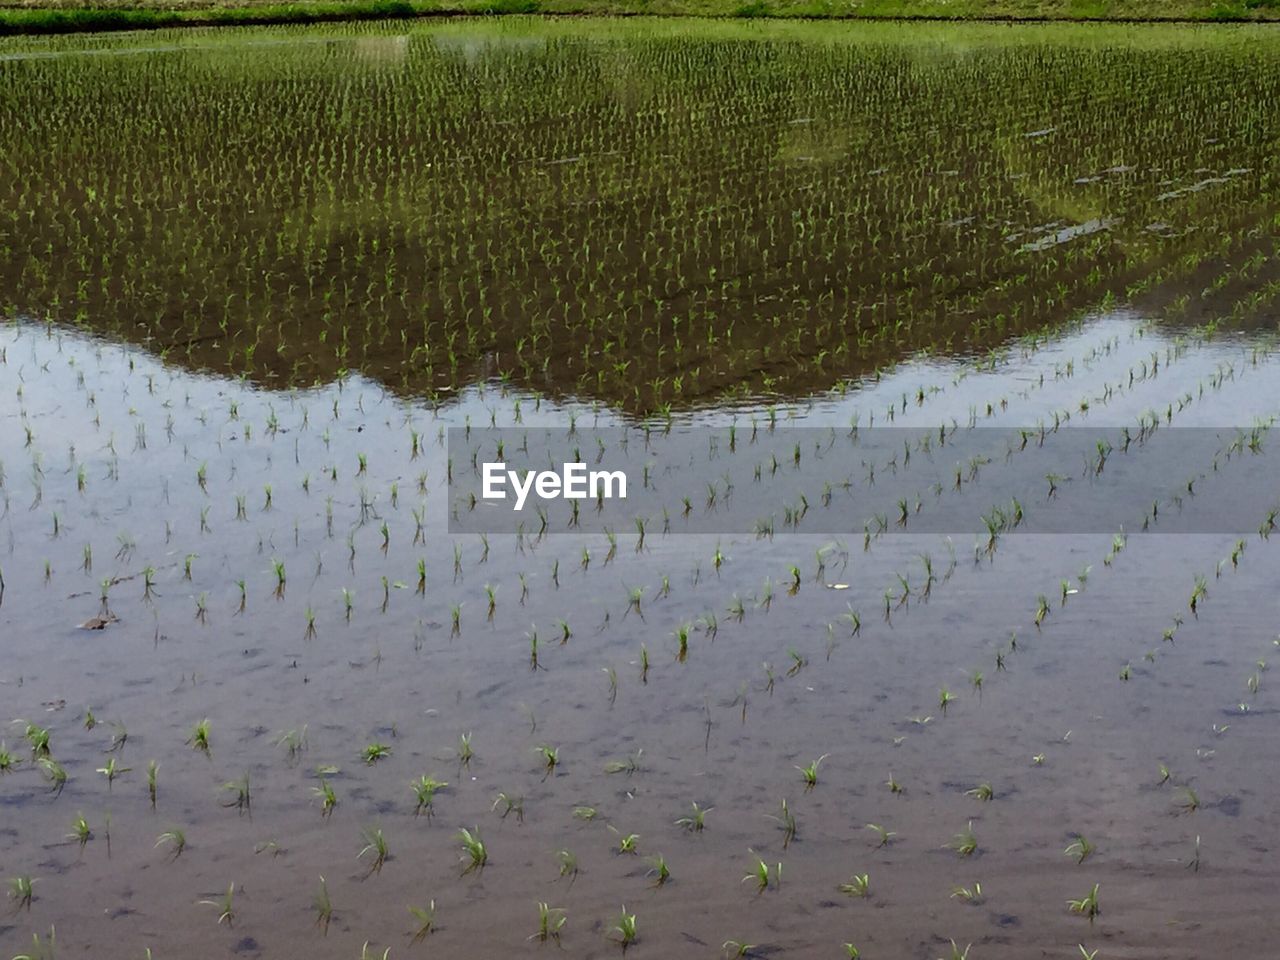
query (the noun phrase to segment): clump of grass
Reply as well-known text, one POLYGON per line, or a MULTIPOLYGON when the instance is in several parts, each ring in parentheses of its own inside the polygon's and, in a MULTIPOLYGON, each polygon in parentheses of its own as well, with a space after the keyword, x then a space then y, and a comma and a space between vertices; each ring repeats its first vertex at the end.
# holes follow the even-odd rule
POLYGON ((972 856, 978 849, 978 843, 972 828, 972 821, 970 821, 964 830, 955 835, 947 846, 961 856, 966 857, 972 856))
POLYGON ((993 799, 994 795, 993 788, 990 783, 983 783, 978 786, 970 790, 966 791, 966 795, 982 802, 988 802, 993 799))
POLYGON ((436 792, 448 786, 448 782, 438 781, 424 774, 416 780, 410 782, 416 799, 415 816, 425 813, 429 820, 434 813, 434 796, 436 792))
POLYGON ((227 799, 223 801, 223 806, 236 808, 240 814, 251 813, 251 795, 250 776, 247 770, 244 775, 238 779, 226 782, 221 785, 222 791, 232 795, 227 799))
POLYGON ((8 883, 10 890, 10 898, 14 901, 16 910, 26 909, 29 911, 34 898, 34 881, 30 876, 22 875, 10 879, 8 883))
POLYGON ((776 815, 769 815, 769 817, 777 822, 783 831, 783 846, 785 850, 797 835, 797 824, 796 819, 790 809, 788 802, 784 797, 780 804, 780 812, 776 815))
POLYGON ((488 855, 487 848, 480 836, 478 828, 471 829, 461 828, 456 836, 461 843, 463 852, 460 861, 465 866, 462 872, 464 876, 475 871, 483 870, 488 861, 488 855))
POLYGON ((869 879, 869 875, 865 873, 860 875, 855 875, 847 882, 839 885, 839 891, 847 895, 862 898, 868 898, 870 894, 869 879))
POLYGON ((882 826, 872 823, 867 823, 865 828, 876 833, 879 839, 878 847, 885 847, 890 845, 897 836, 896 832, 888 830, 882 826))
POLYGON ((960 885, 953 888, 951 895, 952 898, 958 899, 969 905, 978 905, 983 902, 984 896, 980 882, 975 882, 971 886, 967 887, 960 885))
POLYGON ((539 916, 538 929, 526 939, 542 942, 553 941, 559 944, 560 932, 567 920, 567 913, 561 908, 551 908, 547 902, 538 902, 537 907, 539 916))
POLYGON ((742 883, 750 881, 755 883, 758 894, 767 890, 772 882, 776 889, 780 887, 780 883, 782 871, 782 862, 777 863, 773 868, 753 851, 748 851, 752 854, 753 864, 751 871, 743 878, 742 883))
POLYGON ((636 914, 629 914, 624 904, 617 924, 612 928, 611 933, 615 934, 614 938, 621 946, 624 951, 638 941, 637 920, 636 914))
POLYGON ((524 797, 520 795, 512 795, 505 792, 499 792, 490 809, 495 812, 500 806, 504 808, 500 816, 503 820, 514 812, 519 823, 524 823, 524 797))
POLYGON ((1082 834, 1077 836, 1064 850, 1064 855, 1074 858, 1078 864, 1082 864, 1095 850, 1095 846, 1082 834))
POLYGON ((194 749, 210 755, 210 720, 205 717, 194 726, 190 737, 185 741, 194 749))
POLYGON ((701 808, 695 800, 691 805, 692 811, 690 815, 676 819, 675 824, 692 833, 701 833, 705 828, 705 820, 706 814, 712 811, 714 807, 701 808))
POLYGON ((411 945, 420 943, 436 929, 436 908, 435 901, 431 900, 426 907, 409 906, 408 910, 414 918, 416 929, 410 941, 411 945))
POLYGON ((369 765, 373 765, 380 760, 390 756, 393 750, 387 745, 376 741, 370 743, 363 748, 360 755, 364 762, 369 765))
POLYGON ((83 814, 78 814, 72 825, 72 832, 67 835, 67 840, 76 840, 81 852, 93 836, 91 828, 83 814))
POLYGON ((572 811, 573 818, 578 820, 589 821, 593 820, 597 817, 598 813, 596 808, 589 806, 575 806, 572 811))
POLYGON ((320 800, 322 808, 322 817, 329 817, 338 804, 338 800, 336 794, 328 780, 322 778, 318 786, 312 789, 313 794, 320 800))
POLYGON ((607 774, 615 774, 624 773, 630 776, 640 771, 643 749, 638 749, 624 760, 617 760, 606 762, 604 769, 607 774))
POLYGON ((316 924, 321 930, 322 934, 326 936, 333 916, 333 907, 325 878, 322 874, 319 878, 319 888, 313 899, 313 908, 316 914, 316 924))
POLYGON ((366 877, 379 872, 389 857, 389 848, 383 832, 381 828, 365 828, 362 832, 362 838, 365 844, 356 859, 363 859, 367 856, 371 858, 366 877))
POLYGON ((219 909, 218 924, 226 923, 229 927, 233 927, 235 915, 234 904, 235 885, 233 881, 228 887, 227 892, 217 899, 209 899, 198 901, 203 905, 213 905, 219 909))
POLYGON ((187 840, 184 832, 177 828, 172 828, 159 835, 154 846, 157 848, 168 844, 170 858, 176 860, 184 852, 187 840))
POLYGON ((562 849, 557 851, 556 856, 558 867, 558 879, 569 877, 570 887, 575 882, 580 870, 577 858, 569 849, 562 849))
POLYGON ((1099 901, 1099 884, 1095 883, 1088 894, 1084 897, 1079 899, 1068 899, 1068 905, 1071 912, 1088 917, 1091 924, 1100 912, 1099 901))
POLYGON ((650 876, 654 877, 652 885, 655 887, 661 887, 670 881, 671 875, 667 862, 661 853, 650 859, 651 868, 647 871, 646 876, 650 876))
POLYGON ((97 772, 107 777, 109 790, 110 792, 114 780, 125 773, 130 772, 131 768, 119 766, 116 757, 110 757, 102 768, 97 768, 97 772))
POLYGON ((634 855, 638 854, 638 843, 641 838, 639 834, 633 833, 623 834, 610 824, 609 830, 615 834, 618 838, 617 853, 634 855))
POLYGON ((830 754, 824 754, 806 766, 796 766, 796 769, 801 772, 805 783, 806 790, 811 790, 817 785, 818 779, 818 770, 820 765, 830 754))

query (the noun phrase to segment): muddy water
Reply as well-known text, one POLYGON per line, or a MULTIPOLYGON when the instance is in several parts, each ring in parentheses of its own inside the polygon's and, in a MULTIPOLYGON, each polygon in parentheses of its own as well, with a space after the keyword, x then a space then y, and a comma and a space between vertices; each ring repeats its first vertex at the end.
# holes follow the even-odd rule
MULTIPOLYGON (((776 335, 772 318, 834 312, 815 292, 834 283, 800 229, 787 266, 813 292, 767 282, 722 290, 687 309, 693 330, 739 328, 712 383, 670 394, 670 379, 688 373, 694 354, 646 352, 648 343, 675 343, 667 314, 625 313, 637 363, 669 379, 652 397, 622 389, 636 376, 588 350, 588 368, 480 313, 462 323, 456 366, 437 340, 399 339, 393 302, 420 294, 392 205, 290 258, 276 245, 236 254, 219 232, 265 214, 240 190, 210 220, 190 216, 201 185, 219 171, 113 186, 105 142, 70 104, 56 132, 81 139, 90 163, 74 176, 111 198, 103 207, 32 166, 15 208, 28 240, 6 233, 6 296, 15 317, 0 329, 0 716, 44 726, 68 781, 54 791, 17 725, 5 726, 6 748, 23 762, 0 776, 0 875, 35 877, 31 907, 0 919, 0 947, 17 954, 55 925, 60 956, 497 957, 555 949, 532 939, 538 902, 565 910, 564 949, 587 958, 620 951, 613 928, 624 905, 639 924, 635 956, 715 956, 730 939, 754 956, 970 958, 1267 956, 1276 876, 1272 442, 1276 381, 1271 169, 1222 149, 1222 183, 1160 202, 1174 230, 1145 231, 1170 171, 1113 187, 1102 210, 1068 209, 1057 194, 1084 171, 1109 170, 1131 146, 1086 92, 1116 91, 1120 62, 1157 90, 1173 70, 1209 72, 1240 94, 1226 119, 1190 106, 1176 126, 1154 101, 1117 108, 1181 132, 1160 142, 1182 185, 1206 181, 1211 119, 1260 157, 1270 137, 1268 33, 927 33, 894 47, 885 33, 830 38, 705 27, 692 47, 657 24, 624 41, 570 27, 415 29, 408 42, 286 30, 286 75, 258 87, 225 88, 214 65, 243 80, 261 66, 260 50, 220 38, 212 49, 150 50, 157 86, 142 97, 162 128, 181 99, 207 85, 210 101, 252 112, 256 97, 294 120, 305 83, 318 83, 320 49, 370 93, 409 81, 394 71, 429 41, 458 60, 419 62, 441 90, 484 81, 484 68, 560 82, 607 60, 638 79, 608 112, 589 112, 588 139, 656 124, 690 157, 711 148, 697 115, 646 114, 646 70, 686 72, 696 61, 769 63, 813 45, 823 69, 874 52, 920 80, 940 83, 948 56, 971 56, 967 85, 1019 70, 1043 78, 1084 49, 1095 72, 1059 81, 1079 93, 1066 117, 1019 117, 1017 146, 984 132, 941 206, 989 200, 975 172, 997 152, 1036 175, 995 206, 1019 211, 1020 225, 993 229, 963 253, 989 288, 981 302, 1013 313, 1017 299, 1036 306, 1002 329, 924 324, 934 301, 905 295, 886 311, 918 326, 831 365, 820 355, 853 340, 844 326, 808 328, 766 364, 760 348, 776 335), (586 442, 644 430, 637 413, 677 454, 664 456, 658 502, 677 521, 535 535, 457 531, 460 475, 469 457, 448 431, 563 429, 572 419, 586 442), (768 535, 695 498, 704 533, 681 533, 682 493, 722 482, 728 456, 709 436, 945 428, 988 455, 953 488, 948 451, 909 462, 869 443, 879 460, 851 480, 863 494, 910 496, 913 520, 833 531, 818 481, 796 532, 768 535), (1138 432, 1160 423, 1100 475, 1069 446, 1068 431, 1138 432), (976 519, 1017 492, 1028 519, 993 540, 976 519), (459 828, 478 828, 490 857, 463 876, 459 828), (1134 234, 1067 232, 1122 205, 1134 234), (373 298, 344 300, 344 311, 321 317, 329 275, 373 298), (102 243, 107 262, 61 260, 48 243, 102 243), (449 784, 418 817, 410 781, 426 774, 449 784), (381 829, 390 859, 373 872, 362 830, 381 829), (1079 533, 1025 533, 1039 518, 1077 517, 1079 533), (1097 136, 1066 144, 1045 131, 1098 120, 1097 136), (169 243, 191 243, 187 281, 169 270, 169 243), (1005 267, 1041 269, 1006 303, 1005 267), (260 310, 288 304, 296 327, 260 326, 260 310), (334 915, 325 932, 311 906, 322 876, 334 915), (1067 903, 1100 885, 1094 920, 1072 913, 1067 903), (435 928, 422 942, 410 908, 435 904, 435 928), (755 852, 775 870, 768 890, 749 880, 755 852), (1113 498, 1108 483, 1150 484, 1150 497, 1113 498), (1042 459, 1067 449, 1054 495, 1042 459), (1081 833, 1095 848, 1082 864, 1063 853, 1081 833), (209 719, 208 754, 187 744, 198 721, 209 719), (971 824, 976 849, 967 857, 947 846, 971 824), (84 848, 67 834, 82 813, 94 831, 84 848), (327 818, 313 791, 328 782, 338 806, 327 818), (280 735, 304 730, 306 748, 292 758, 280 735), (223 786, 247 775, 247 810, 223 786), (1166 444, 1194 435, 1175 471, 1166 444), (557 852, 569 850, 579 870, 561 878, 557 852), (928 535, 927 519, 973 513, 928 535), (662 855, 671 878, 656 886, 651 858, 662 855), (370 743, 391 753, 371 765, 360 754, 370 743), (705 829, 676 824, 700 805, 705 829), (811 790, 798 769, 822 757, 811 790), (867 874, 868 897, 839 890, 867 874), (265 267, 266 288, 236 258, 265 267)), ((559 283, 573 283, 586 251, 483 285, 464 258, 433 275, 430 311, 524 302, 537 315, 559 283)), ((609 221, 566 213, 564 196, 523 193, 513 209, 548 223, 625 235, 624 259, 641 256, 636 170, 591 182, 616 189, 609 221)), ((645 261, 621 286, 673 294, 678 273, 752 266, 713 231, 666 274, 645 261)), ((404 160, 405 173, 379 180, 373 167, 298 173, 315 228, 318 186, 409 195, 426 157, 404 160)), ((821 134, 769 158, 747 154, 730 185, 647 183, 682 212, 705 192, 767 182, 746 174, 819 154, 821 134)), ((159 142, 132 128, 114 147, 159 165, 195 158, 212 118, 159 142)), ((747 192, 722 227, 766 224, 798 208, 793 193, 747 192)), ((885 209, 903 256, 932 255, 911 206, 885 209)), ((351 146, 353 130, 391 134, 355 105, 317 142, 351 146)), ((46 57, 30 63, 82 91, 91 57, 46 57)), ((482 244, 504 221, 438 221, 451 242, 482 244)), ((790 119, 848 114, 845 100, 800 97, 790 119)), ((429 203, 477 191, 498 151, 429 203)), ((507 99, 475 107, 495 128, 525 109, 507 99)), ((6 117, 37 87, 7 87, 6 117)))

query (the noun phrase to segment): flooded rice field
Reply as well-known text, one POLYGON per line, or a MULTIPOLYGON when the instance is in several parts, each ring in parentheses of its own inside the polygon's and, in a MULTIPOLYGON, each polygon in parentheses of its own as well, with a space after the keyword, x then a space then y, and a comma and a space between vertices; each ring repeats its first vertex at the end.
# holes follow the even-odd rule
POLYGON ((0 877, 0 956, 137 958, 506 956, 880 958, 967 960, 1267 957, 1274 948, 1280 704, 1268 667, 1277 652, 1277 294, 1280 33, 1264 28, 1002 27, 514 21, 0 40, 0 877), (485 500, 483 463, 502 460, 516 470, 575 460, 626 473, 627 498, 485 500))

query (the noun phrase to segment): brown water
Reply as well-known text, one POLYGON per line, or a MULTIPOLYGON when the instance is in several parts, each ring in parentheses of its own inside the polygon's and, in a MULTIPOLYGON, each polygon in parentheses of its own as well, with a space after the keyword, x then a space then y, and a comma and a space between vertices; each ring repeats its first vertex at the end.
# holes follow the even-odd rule
POLYGON ((17 724, 0 734, 21 764, 0 777, 0 875, 35 877, 34 898, 0 919, 0 948, 18 954, 56 925, 59 956, 299 957, 534 955, 539 901, 567 911, 560 944, 572 957, 611 957, 622 905, 638 919, 637 956, 714 957, 733 939, 752 956, 906 958, 1027 958, 1268 956, 1275 825, 1274 581, 1268 427, 1275 412, 1274 37, 1266 31, 669 25, 662 22, 337 28, 7 43, 0 117, 5 199, 0 434, 3 479, 0 716, 45 726, 68 782, 54 793, 17 724), (552 534, 464 533, 458 491, 470 453, 449 428, 563 429, 572 419, 586 449, 655 435, 655 506, 642 546, 631 523, 552 534), (794 532, 754 533, 760 504, 782 498, 768 468, 753 494, 755 451, 803 426, 803 461, 781 465, 810 501, 794 532), (953 462, 953 446, 903 459, 876 428, 940 428, 991 460, 953 462), (1068 446, 1070 429, 1146 431, 1160 427, 1097 472, 1068 446), (991 541, 978 516, 1006 503, 1016 489, 1027 520, 991 541), (490 860, 462 876, 460 827, 480 829, 490 860), (411 779, 442 779, 432 817, 416 816, 411 779), (867 532, 831 519, 854 494, 868 496, 867 532), (363 829, 382 828, 391 857, 372 873, 363 829), (1101 911, 1092 922, 1067 907, 1097 884, 1101 911), (411 908, 435 902, 436 928, 420 942, 411 908), (333 906, 326 934, 311 904, 323 875, 333 906), (913 533, 950 509, 970 520, 944 533, 913 533), (323 766, 339 802, 327 818, 314 795, 323 766), (752 851, 784 870, 757 892, 752 851), (676 824, 693 802, 711 810, 700 833, 676 824), (971 822, 978 850, 964 857, 946 845, 971 822), (785 798, 797 824, 793 840, 771 819, 785 798), (1064 853, 1079 833, 1097 848, 1080 864, 1064 853), (156 837, 176 826, 187 842, 176 859, 156 837), (279 735, 306 729, 306 749, 291 759, 279 735), (249 774, 250 809, 221 786, 249 774), (68 835, 81 812, 94 832, 84 848, 68 835), (1043 463, 1057 451, 1063 466, 1052 496, 1043 463), (234 882, 234 916, 220 924, 218 900, 234 882), (185 742, 209 718, 208 755, 185 742), (672 879, 655 886, 650 858, 662 854, 672 879), (1020 533, 1066 517, 1069 534, 1020 533), (560 878, 557 851, 568 849, 580 869, 560 878), (366 765, 360 751, 378 741, 391 755, 366 765), (814 788, 795 769, 823 756, 814 788), (809 453, 823 431, 840 458, 809 453), (866 873, 866 899, 838 889, 866 873), (145 771, 158 761, 154 810, 145 771))

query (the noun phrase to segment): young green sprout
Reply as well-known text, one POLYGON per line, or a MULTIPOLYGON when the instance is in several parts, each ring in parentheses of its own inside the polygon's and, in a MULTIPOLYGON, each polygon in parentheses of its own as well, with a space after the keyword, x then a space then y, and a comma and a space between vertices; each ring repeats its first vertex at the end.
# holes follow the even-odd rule
POLYGON ((491 807, 491 811, 496 811, 500 805, 504 808, 500 816, 503 820, 509 815, 514 812, 519 823, 524 823, 524 797, 520 795, 510 795, 505 792, 499 792, 491 807))
POLYGON ((251 813, 251 799, 250 776, 247 771, 241 778, 223 783, 221 787, 222 791, 231 795, 223 802, 223 806, 236 808, 240 814, 251 813))
POLYGON ((1095 883, 1089 893, 1085 897, 1078 899, 1068 899, 1069 911, 1088 917, 1091 924, 1100 912, 1098 899, 1099 885, 1095 883))
POLYGON ((882 848, 890 845, 897 836, 896 832, 888 830, 881 826, 873 823, 867 823, 864 828, 872 831, 877 835, 879 842, 877 846, 882 848))
POLYGON ((559 762, 558 755, 558 749, 545 744, 537 747, 536 749, 542 759, 544 770, 544 780, 553 775, 559 762))
POLYGON ((950 896, 963 902, 970 905, 978 905, 983 902, 984 896, 981 884, 975 881, 969 888, 961 885, 954 887, 950 896))
POLYGON ((671 875, 667 864, 663 855, 659 854, 650 860, 651 868, 646 875, 654 877, 652 886, 657 887, 663 887, 670 879, 671 875))
MULTIPOLYGON (((950 950, 951 954, 949 960, 967 960, 972 944, 967 944, 962 951, 953 938, 950 942, 950 950)), ((938 960, 943 960, 943 958, 938 958, 938 960)))
POLYGON ((320 800, 322 808, 322 817, 330 817, 338 802, 336 794, 331 785, 327 780, 322 778, 318 786, 311 789, 312 793, 320 800))
POLYGON ((316 924, 321 930, 323 936, 327 934, 333 915, 333 908, 325 878, 322 874, 319 878, 319 888, 313 899, 313 908, 316 914, 316 924))
POLYGON ((200 904, 216 906, 219 910, 218 924, 226 923, 231 928, 234 924, 234 899, 235 885, 233 881, 228 887, 226 893, 216 900, 209 899, 199 901, 200 904))
POLYGON ((959 855, 965 857, 972 856, 978 849, 978 844, 972 828, 972 821, 970 821, 964 830, 953 837, 948 846, 959 855))
POLYGON ((849 881, 839 885, 840 892, 850 896, 861 898, 868 898, 870 894, 869 881, 869 875, 865 873, 861 875, 854 875, 849 881))
POLYGON ((67 835, 67 840, 77 840, 81 852, 93 836, 92 831, 88 823, 83 814, 78 814, 73 823, 72 828, 72 832, 67 835))
POLYGON ((472 738, 472 734, 469 732, 460 735, 458 747, 456 751, 459 762, 461 766, 468 766, 473 758, 474 754, 471 744, 472 738))
POLYGON ((567 849, 562 849, 556 852, 558 867, 558 880, 568 876, 570 887, 575 882, 579 872, 579 866, 576 856, 567 849))
POLYGON ((125 773, 129 772, 131 768, 119 766, 114 756, 108 759, 104 767, 97 769, 97 772, 107 777, 109 792, 115 779, 125 773))
POLYGON ((751 871, 743 878, 742 882, 753 881, 756 886, 757 894, 763 893, 769 887, 771 880, 776 888, 780 887, 782 867, 781 861, 776 866, 776 870, 771 868, 768 863, 749 849, 753 859, 753 865, 751 871))
POLYGON ((1081 864, 1092 855, 1095 850, 1095 846, 1084 835, 1080 834, 1064 849, 1064 855, 1074 858, 1077 864, 1081 864))
POLYGON ((435 793, 448 786, 447 782, 438 781, 424 774, 416 780, 410 782, 416 799, 415 816, 425 813, 429 820, 432 816, 434 811, 433 803, 435 793))
POLYGON ((208 755, 210 754, 210 721, 206 718, 198 722, 193 729, 192 733, 186 742, 194 749, 201 751, 208 755))
POLYGON ((488 859, 487 849, 480 837, 478 828, 468 829, 462 828, 457 835, 463 849, 461 861, 464 865, 463 875, 483 869, 488 859))
POLYGON ((362 750, 360 756, 368 766, 376 763, 380 760, 390 756, 393 750, 388 745, 375 741, 365 746, 362 750))
POLYGON ((593 820, 597 817, 598 813, 596 808, 588 806, 575 806, 572 811, 573 818, 584 821, 589 821, 593 820))
POLYGON ((435 901, 431 900, 426 908, 411 906, 407 908, 414 918, 416 929, 410 941, 411 945, 420 943, 435 930, 436 916, 436 908, 435 901))
POLYGON ((739 960, 748 956, 750 951, 758 945, 736 940, 729 939, 722 943, 722 951, 727 960, 739 960))
POLYGON ((19 876, 9 879, 10 897, 15 903, 15 909, 20 910, 24 908, 29 911, 34 898, 33 891, 35 880, 28 876, 19 876))
POLYGON ((641 836, 635 833, 623 834, 610 824, 608 829, 618 837, 618 845, 616 851, 619 854, 629 854, 634 855, 638 854, 638 842, 641 836))
POLYGON ((165 845, 169 847, 171 859, 176 860, 185 851, 186 840, 184 832, 177 828, 172 828, 159 835, 155 844, 156 848, 165 845))
POLYGON ((550 940, 559 943, 560 937, 560 932, 567 920, 566 912, 561 908, 552 908, 545 902, 538 902, 539 925, 535 933, 529 936, 527 940, 536 940, 544 943, 550 940))
POLYGON ((784 798, 781 802, 779 815, 767 815, 777 822, 783 831, 783 846, 785 850, 797 835, 797 822, 789 807, 788 801, 784 798))
POLYGON ((611 932, 617 935, 614 938, 621 946, 624 951, 630 946, 637 942, 637 919, 635 914, 629 914, 624 904, 618 922, 611 932))
POLYGON ((983 783, 978 786, 970 790, 966 791, 966 795, 982 802, 988 802, 994 798, 994 791, 990 783, 983 783))
POLYGON ((365 828, 362 832, 362 838, 365 844, 356 859, 370 858, 370 866, 366 877, 379 872, 389 857, 389 848, 382 830, 378 828, 365 828))
POLYGON ((701 808, 696 801, 691 803, 692 811, 690 815, 676 819, 675 824, 692 833, 701 833, 705 828, 705 820, 706 814, 712 811, 715 807, 701 808))
POLYGON ((818 769, 820 765, 830 754, 824 754, 806 766, 796 766, 796 769, 801 772, 805 783, 806 790, 811 790, 817 785, 818 779, 818 769))

